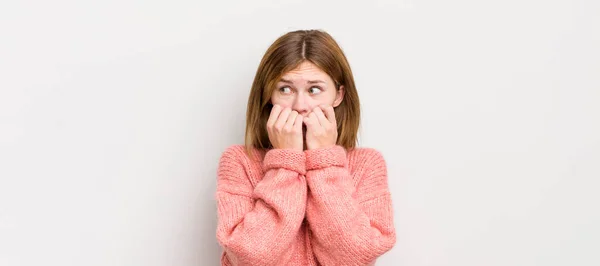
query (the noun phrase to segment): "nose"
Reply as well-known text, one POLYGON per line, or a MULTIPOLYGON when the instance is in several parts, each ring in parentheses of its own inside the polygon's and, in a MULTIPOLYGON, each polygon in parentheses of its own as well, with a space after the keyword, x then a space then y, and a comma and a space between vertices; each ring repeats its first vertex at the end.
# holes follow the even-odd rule
POLYGON ((305 116, 306 115, 310 112, 310 107, 308 101, 308 96, 307 96, 302 93, 298 93, 294 100, 293 104, 292 109, 296 111, 300 114, 305 116))

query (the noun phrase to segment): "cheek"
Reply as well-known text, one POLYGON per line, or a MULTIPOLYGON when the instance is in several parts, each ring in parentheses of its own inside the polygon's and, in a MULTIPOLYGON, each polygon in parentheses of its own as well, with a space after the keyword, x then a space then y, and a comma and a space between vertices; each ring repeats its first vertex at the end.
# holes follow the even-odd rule
POLYGON ((330 97, 330 95, 323 95, 323 97, 319 97, 319 98, 314 100, 312 105, 314 107, 322 105, 324 105, 328 106, 333 105, 334 101, 335 101, 335 97, 330 97))
POLYGON ((288 107, 291 108, 293 103, 293 101, 292 97, 284 97, 274 96, 272 97, 271 98, 271 102, 274 106, 275 104, 279 105, 284 108, 288 107))

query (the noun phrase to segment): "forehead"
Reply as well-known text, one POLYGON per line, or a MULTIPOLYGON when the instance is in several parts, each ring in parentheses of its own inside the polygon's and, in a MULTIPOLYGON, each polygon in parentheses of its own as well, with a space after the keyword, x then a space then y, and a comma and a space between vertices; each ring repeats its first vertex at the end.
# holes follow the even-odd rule
POLYGON ((298 66, 294 69, 290 71, 285 73, 282 77, 282 79, 294 81, 313 80, 318 79, 326 81, 331 81, 330 77, 323 71, 315 65, 313 63, 305 61, 298 66))

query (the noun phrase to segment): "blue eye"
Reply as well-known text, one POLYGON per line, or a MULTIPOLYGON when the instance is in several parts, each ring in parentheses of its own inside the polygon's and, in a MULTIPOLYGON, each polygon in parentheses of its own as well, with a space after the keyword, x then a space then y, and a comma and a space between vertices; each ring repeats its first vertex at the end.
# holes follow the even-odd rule
POLYGON ((319 87, 311 87, 309 90, 310 93, 313 94, 317 94, 321 92, 323 90, 319 87))

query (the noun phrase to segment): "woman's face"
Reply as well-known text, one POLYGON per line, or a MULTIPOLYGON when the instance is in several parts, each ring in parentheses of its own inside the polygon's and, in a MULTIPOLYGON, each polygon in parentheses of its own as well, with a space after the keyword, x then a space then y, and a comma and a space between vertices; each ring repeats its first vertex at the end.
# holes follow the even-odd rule
POLYGON ((277 82, 276 87, 271 97, 271 103, 279 105, 284 108, 288 107, 297 112, 305 117, 316 107, 322 105, 337 107, 341 102, 343 98, 343 85, 338 91, 333 81, 328 75, 311 62, 305 61, 296 68, 284 74, 281 79, 277 82))

